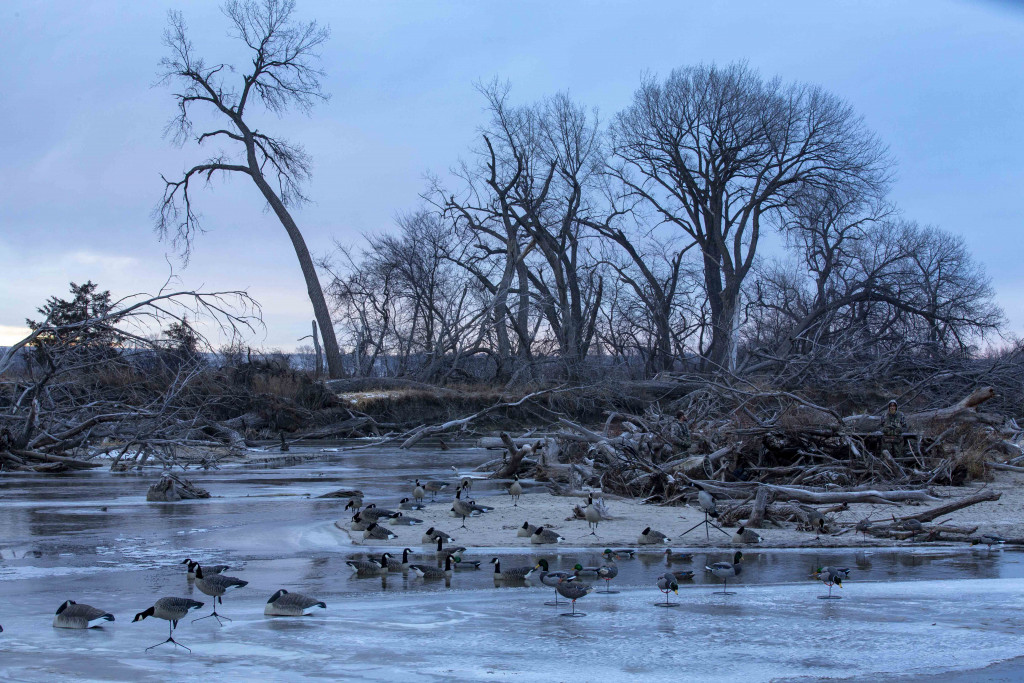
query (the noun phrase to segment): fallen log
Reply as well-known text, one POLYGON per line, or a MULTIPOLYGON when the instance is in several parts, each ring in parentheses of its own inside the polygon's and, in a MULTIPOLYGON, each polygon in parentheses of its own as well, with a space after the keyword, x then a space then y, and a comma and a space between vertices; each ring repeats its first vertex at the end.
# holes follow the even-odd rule
POLYGON ((722 492, 732 496, 745 491, 749 494, 754 492, 754 487, 763 486, 779 497, 796 500, 802 503, 818 504, 865 503, 895 504, 899 502, 915 501, 919 502, 939 500, 924 490, 902 490, 882 491, 869 489, 838 491, 815 491, 793 486, 784 486, 768 484, 751 484, 743 482, 735 483, 693 480, 716 495, 722 492))
POLYGON ((911 520, 915 520, 919 522, 928 522, 955 511, 983 502, 1000 500, 1001 494, 991 489, 986 489, 974 495, 962 498, 918 513, 897 518, 895 523, 899 524, 911 520))
POLYGON ((49 463, 58 463, 65 466, 69 469, 89 469, 102 467, 102 463, 94 463, 37 451, 24 450, 18 449, 11 449, 10 453, 27 461, 41 461, 49 463))

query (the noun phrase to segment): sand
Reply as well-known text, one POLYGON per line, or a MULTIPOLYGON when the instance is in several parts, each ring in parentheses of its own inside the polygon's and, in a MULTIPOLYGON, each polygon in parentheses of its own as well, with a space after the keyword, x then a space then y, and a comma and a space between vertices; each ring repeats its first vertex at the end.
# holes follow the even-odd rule
MULTIPOLYGON (((390 540, 363 540, 362 533, 349 530, 349 516, 339 519, 335 525, 349 534, 355 544, 377 547, 422 547, 421 539, 425 530, 432 526, 453 535, 457 545, 469 547, 545 547, 532 544, 529 538, 516 536, 518 529, 525 522, 550 528, 564 538, 561 544, 576 547, 638 547, 640 532, 648 526, 667 535, 670 542, 660 547, 683 548, 732 547, 734 527, 725 529, 726 533, 713 529, 707 534, 702 526, 682 535, 705 518, 696 507, 665 507, 624 500, 605 500, 612 519, 601 522, 596 535, 590 535, 586 520, 572 518, 573 507, 584 502, 579 498, 555 496, 547 493, 523 494, 516 508, 509 496, 490 496, 476 500, 480 504, 494 507, 494 511, 466 519, 463 529, 461 519, 450 515, 452 495, 439 496, 436 502, 426 501, 427 509, 402 513, 423 520, 423 524, 408 526, 382 525, 397 536, 390 540)), ((929 507, 946 503, 947 499, 972 495, 983 488, 992 488, 1002 494, 1000 500, 981 503, 945 516, 940 521, 953 525, 978 526, 978 533, 995 533, 1007 538, 1024 538, 1024 474, 1000 472, 994 481, 962 487, 933 489, 944 500, 920 505, 929 507)), ((769 524, 756 532, 763 538, 758 547, 779 548, 814 547, 885 547, 946 545, 950 543, 930 543, 863 537, 851 530, 844 534, 815 536, 813 532, 799 531, 792 524, 779 527, 769 524)), ((865 517, 875 520, 914 513, 920 506, 903 505, 853 504, 850 509, 833 515, 835 531, 841 530, 865 517)))

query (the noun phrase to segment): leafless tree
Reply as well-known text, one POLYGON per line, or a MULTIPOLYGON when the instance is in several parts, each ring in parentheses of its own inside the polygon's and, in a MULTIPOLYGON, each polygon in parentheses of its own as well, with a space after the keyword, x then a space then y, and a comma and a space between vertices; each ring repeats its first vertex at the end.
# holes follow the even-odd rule
POLYGON ((232 37, 242 42, 253 60, 236 83, 232 77, 236 69, 225 63, 209 64, 199 55, 189 37, 182 13, 171 10, 164 42, 171 54, 161 61, 161 82, 174 87, 179 112, 167 128, 177 145, 192 141, 198 145, 223 143, 229 151, 219 151, 174 180, 165 179, 164 195, 155 213, 157 230, 161 237, 169 237, 188 259, 194 237, 202 229, 191 193, 196 180, 210 181, 215 174, 243 174, 253 181, 285 229, 298 258, 322 338, 330 377, 340 377, 344 374, 341 354, 313 260, 290 210, 307 200, 301 189, 311 173, 311 159, 301 146, 261 132, 253 124, 253 108, 260 107, 279 116, 291 108, 307 113, 316 102, 327 99, 322 90, 317 51, 328 38, 329 31, 313 21, 304 23, 295 20, 293 0, 229 1, 223 8, 232 26, 232 37), (223 120, 227 127, 195 131, 193 110, 200 108, 200 116, 223 120))

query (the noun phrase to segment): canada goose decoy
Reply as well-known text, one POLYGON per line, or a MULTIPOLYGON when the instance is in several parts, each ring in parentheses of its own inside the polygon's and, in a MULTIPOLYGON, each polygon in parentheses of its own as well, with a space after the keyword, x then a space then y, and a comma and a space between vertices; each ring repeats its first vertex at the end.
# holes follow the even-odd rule
POLYGON ((761 537, 755 532, 742 526, 741 525, 733 535, 731 541, 734 544, 756 544, 762 541, 761 537))
POLYGON ((514 503, 514 508, 518 508, 518 502, 523 492, 523 489, 519 479, 518 475, 513 475, 513 482, 509 485, 508 491, 514 503))
POLYGON ((450 581, 452 574, 452 555, 446 555, 444 569, 441 569, 427 565, 419 564, 410 565, 410 570, 416 574, 419 578, 427 580, 445 580, 446 584, 450 581))
MULTIPOLYGON (((219 565, 204 566, 203 569, 206 575, 220 574, 230 568, 228 565, 219 564, 219 565)), ((195 579, 195 572, 199 564, 188 557, 180 563, 183 564, 187 564, 187 579, 195 579)))
POLYGON ((422 502, 425 496, 425 491, 417 478, 414 486, 413 493, 413 497, 418 503, 422 502))
POLYGON ((653 603, 657 606, 668 607, 676 607, 680 604, 669 602, 668 595, 671 591, 678 595, 678 583, 674 574, 670 572, 668 572, 658 578, 656 583, 659 590, 665 595, 666 599, 664 603, 653 603))
POLYGON ((389 556, 387 560, 387 571, 394 573, 401 572, 404 574, 408 573, 410 564, 409 563, 409 553, 413 552, 409 547, 402 550, 402 558, 400 561, 396 558, 392 558, 389 556))
POLYGON ((652 530, 651 527, 646 527, 641 533, 638 539, 638 544, 643 545, 664 544, 672 541, 666 535, 658 531, 652 530))
POLYGON ((599 594, 616 594, 620 591, 610 591, 610 581, 616 577, 618 573, 618 567, 613 563, 611 564, 603 565, 597 569, 597 577, 605 581, 606 587, 606 591, 595 591, 599 594))
POLYGON ((439 538, 446 543, 451 543, 455 540, 448 534, 431 526, 424 533, 421 542, 425 544, 434 544, 439 538))
POLYGON ((456 546, 452 546, 448 548, 443 547, 444 542, 442 538, 437 538, 436 556, 438 560, 444 559, 453 555, 457 555, 466 550, 466 547, 456 546))
POLYGON ((864 518, 856 523, 855 527, 855 531, 861 533, 866 539, 867 532, 871 529, 873 522, 868 518, 864 518))
POLYGON ((530 539, 532 544, 557 544, 565 539, 555 532, 545 528, 543 526, 537 528, 531 536, 530 539))
POLYGON ((559 594, 568 599, 572 602, 572 613, 564 613, 560 616, 577 617, 585 616, 585 613, 575 611, 575 602, 593 591, 593 587, 589 584, 585 584, 575 581, 570 578, 562 578, 556 586, 556 590, 559 594))
POLYGON ((538 565, 532 566, 525 566, 515 567, 502 571, 499 558, 495 557, 490 561, 494 566, 493 578, 495 582, 514 581, 525 581, 533 574, 538 565))
POLYGON ((829 587, 829 593, 825 596, 818 596, 818 599, 828 600, 837 599, 841 599, 841 596, 833 596, 831 592, 833 584, 842 588, 842 576, 837 572, 829 568, 822 568, 819 572, 819 579, 829 587))
POLYGON ((719 515, 716 502, 714 496, 700 485, 694 482, 690 485, 698 491, 698 506, 704 514, 704 519, 682 533, 681 535, 686 535, 703 524, 705 527, 706 537, 710 539, 709 529, 714 527, 728 537, 730 535, 720 527, 709 520, 713 519, 717 519, 719 515))
POLYGON ((399 512, 393 517, 389 519, 389 524, 400 526, 410 526, 423 523, 423 520, 417 518, 405 516, 403 513, 399 512))
POLYGON ((461 528, 465 528, 465 519, 469 517, 481 515, 481 511, 477 510, 467 501, 461 500, 461 493, 462 491, 461 486, 456 488, 456 496, 451 509, 452 513, 457 517, 461 517, 462 521, 461 528))
POLYGON ((185 617, 189 611, 193 611, 203 607, 205 603, 186 598, 176 597, 165 597, 156 601, 154 605, 135 615, 133 623, 143 620, 148 617, 153 617, 169 621, 169 636, 167 640, 147 648, 146 651, 169 642, 177 647, 181 647, 191 653, 191 650, 173 639, 173 631, 176 627, 179 620, 185 617))
POLYGON ((350 505, 356 509, 362 508, 363 502, 363 495, 356 495, 349 498, 347 505, 350 505))
POLYGON ((667 564, 676 563, 692 562, 693 558, 692 553, 688 553, 674 552, 670 549, 666 549, 664 552, 667 564))
POLYGON ((422 484, 423 490, 432 495, 432 500, 435 499, 437 493, 441 492, 450 485, 449 482, 434 480, 428 480, 422 484))
POLYGON ((384 552, 379 560, 375 559, 357 560, 347 560, 346 564, 356 571, 360 576, 374 576, 386 573, 389 570, 388 563, 391 557, 390 553, 384 552))
POLYGON ((266 604, 264 610, 265 616, 299 617, 309 615, 311 609, 315 607, 326 609, 326 603, 315 598, 298 593, 291 593, 284 589, 278 589, 271 597, 266 604))
POLYGON ((722 579, 725 583, 722 591, 715 593, 723 595, 731 595, 736 593, 727 591, 727 586, 728 578, 739 576, 742 570, 742 552, 736 551, 733 557, 732 563, 726 562, 718 562, 710 566, 706 566, 706 570, 710 572, 717 577, 722 579))
POLYGON ((892 516, 894 525, 905 531, 910 531, 912 539, 916 539, 916 535, 924 531, 924 526, 920 520, 914 518, 910 518, 902 520, 897 520, 893 514, 892 516))
POLYGON ((116 621, 113 615, 86 604, 79 604, 72 600, 67 600, 57 609, 53 622, 53 628, 80 629, 86 629, 100 626, 103 621, 116 621))
POLYGON ((361 514, 357 512, 352 517, 351 530, 356 531, 365 531, 371 523, 368 521, 362 518, 361 514))
POLYGON ((404 498, 400 500, 399 509, 404 510, 421 510, 426 509, 426 505, 413 500, 409 498, 404 498))
POLYGON ((592 496, 589 496, 587 504, 584 509, 584 515, 588 523, 588 525, 592 530, 589 535, 597 535, 596 531, 600 522, 603 518, 600 512, 594 505, 592 496))
POLYGON ((213 612, 205 617, 197 618, 192 622, 212 617, 221 625, 221 618, 231 621, 231 619, 218 614, 216 608, 218 603, 223 604, 222 599, 225 593, 248 585, 248 581, 220 574, 206 576, 201 566, 196 566, 196 574, 195 585, 201 592, 214 598, 213 603, 213 612))
POLYGON ((532 536, 537 529, 537 526, 529 524, 528 522, 524 522, 522 526, 517 530, 517 537, 528 537, 532 536))
POLYGON ((994 534, 981 534, 980 536, 971 540, 970 545, 975 546, 981 544, 986 545, 990 551, 993 545, 1001 545, 1006 543, 1006 539, 994 534))
POLYGON ((460 556, 452 556, 454 564, 453 565, 454 570, 459 571, 464 571, 479 570, 481 565, 481 561, 469 561, 465 560, 460 556))
POLYGON ((469 500, 468 502, 472 509, 482 514, 492 512, 495 508, 492 506, 481 505, 477 504, 475 500, 469 500))
POLYGON ((542 558, 537 561, 536 568, 540 569, 538 576, 540 582, 549 587, 555 588, 555 600, 543 603, 548 606, 560 606, 564 604, 558 600, 559 594, 557 590, 558 583, 563 579, 570 579, 572 574, 562 571, 552 572, 548 571, 549 567, 547 559, 542 558))
POLYGON ((390 540, 396 538, 397 536, 375 522, 373 522, 363 531, 363 540, 390 540))
POLYGON ((379 522, 382 518, 392 518, 401 513, 395 511, 376 507, 376 504, 371 503, 360 511, 362 517, 370 521, 375 521, 379 522))

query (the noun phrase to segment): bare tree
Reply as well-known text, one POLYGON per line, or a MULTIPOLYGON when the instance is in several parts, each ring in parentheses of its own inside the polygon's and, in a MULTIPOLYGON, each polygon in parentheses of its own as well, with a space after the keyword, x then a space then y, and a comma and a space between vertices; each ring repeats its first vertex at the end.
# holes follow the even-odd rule
POLYGON ((610 130, 614 156, 611 171, 622 183, 624 196, 640 199, 693 240, 702 252, 705 284, 711 315, 711 338, 703 353, 713 368, 726 366, 734 339, 735 317, 743 283, 752 266, 763 228, 779 224, 797 191, 808 186, 856 185, 878 193, 885 187, 886 152, 846 103, 819 88, 805 85, 783 85, 778 79, 766 81, 742 63, 725 67, 699 66, 674 70, 662 84, 648 78, 636 93, 633 104, 617 116, 610 130))
POLYGON ((208 181, 216 174, 242 174, 251 178, 287 232, 298 259, 322 338, 330 376, 334 378, 344 376, 342 358, 316 269, 304 239, 289 209, 306 201, 301 186, 310 178, 311 159, 301 146, 259 131, 252 126, 251 109, 257 105, 279 116, 292 107, 307 113, 316 102, 327 99, 321 88, 322 71, 317 67, 317 49, 327 40, 329 31, 315 22, 302 23, 293 19, 293 0, 264 0, 260 3, 231 0, 223 8, 232 25, 232 36, 243 42, 253 59, 234 86, 229 78, 236 70, 224 63, 208 64, 195 52, 181 12, 171 10, 164 42, 172 54, 161 61, 163 83, 175 85, 179 112, 167 127, 176 144, 218 142, 234 147, 231 153, 220 152, 191 168, 176 180, 165 179, 164 196, 156 212, 156 228, 161 237, 169 237, 188 259, 194 237, 202 229, 190 192, 196 179, 208 181), (197 134, 193 127, 193 108, 202 107, 201 115, 220 118, 227 124, 225 128, 214 127, 197 134))

